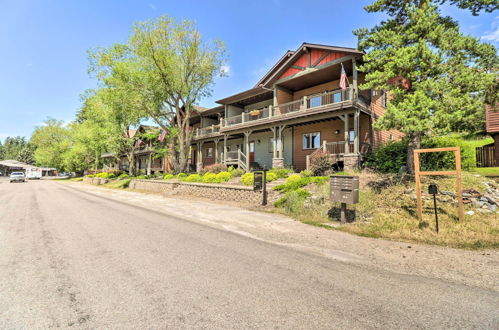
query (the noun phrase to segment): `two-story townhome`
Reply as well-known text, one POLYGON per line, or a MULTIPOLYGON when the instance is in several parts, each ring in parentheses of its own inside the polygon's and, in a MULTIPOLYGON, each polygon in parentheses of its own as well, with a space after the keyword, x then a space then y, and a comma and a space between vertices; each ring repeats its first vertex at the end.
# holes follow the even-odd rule
POLYGON ((350 48, 304 43, 295 51, 288 51, 251 89, 218 100, 219 106, 199 113, 199 121, 195 127, 192 160, 198 170, 205 166, 215 163, 234 165, 247 170, 253 167, 276 167, 291 166, 299 170, 307 168, 314 154, 323 151, 336 159, 338 165, 347 168, 356 167, 369 149, 375 147, 380 143, 401 138, 401 134, 396 131, 373 131, 372 125, 383 113, 388 99, 383 91, 360 91, 358 87, 364 80, 364 74, 358 72, 357 67, 362 61, 363 52, 350 48))
MULTIPOLYGON (((140 125, 137 129, 129 130, 127 136, 135 140, 133 148, 134 155, 135 169, 139 172, 146 174, 164 173, 172 169, 168 167, 168 159, 164 157, 155 157, 156 152, 155 147, 158 143, 156 135, 158 135, 160 131, 159 127, 144 125, 140 125), (154 136, 154 138, 147 138, 148 134, 154 136)), ((104 170, 119 170, 129 172, 130 164, 128 157, 126 155, 122 155, 117 159, 116 155, 109 153, 105 153, 100 156, 104 163, 104 170)))

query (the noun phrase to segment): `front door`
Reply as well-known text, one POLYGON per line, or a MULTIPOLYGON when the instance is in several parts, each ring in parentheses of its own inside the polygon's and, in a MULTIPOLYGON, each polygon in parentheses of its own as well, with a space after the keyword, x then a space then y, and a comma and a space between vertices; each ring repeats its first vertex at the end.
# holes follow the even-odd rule
POLYGON ((250 162, 254 162, 255 146, 255 141, 250 141, 249 144, 249 154, 250 158, 249 160, 250 162))

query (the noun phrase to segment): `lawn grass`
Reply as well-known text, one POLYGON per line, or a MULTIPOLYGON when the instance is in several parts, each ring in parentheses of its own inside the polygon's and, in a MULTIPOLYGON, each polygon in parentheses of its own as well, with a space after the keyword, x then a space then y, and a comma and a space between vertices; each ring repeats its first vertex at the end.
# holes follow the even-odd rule
POLYGON ((477 168, 472 171, 483 176, 488 176, 499 177, 499 167, 488 167, 486 168, 477 168))
MULTIPOLYGON (((378 191, 367 186, 365 180, 360 192, 360 200, 359 204, 347 206, 351 210, 355 210, 356 218, 354 222, 341 225, 338 221, 339 206, 328 201, 329 185, 325 184, 321 187, 311 187, 314 196, 322 195, 326 203, 315 203, 307 201, 301 205, 278 209, 278 212, 287 214, 305 223, 322 227, 332 228, 362 236, 409 242, 414 242, 459 248, 474 249, 499 248, 499 214, 495 213, 478 214, 471 206, 465 206, 465 212, 472 209, 476 212, 474 216, 466 215, 463 222, 459 221, 457 217, 457 208, 451 203, 438 202, 439 220, 439 234, 436 233, 432 199, 424 200, 423 207, 423 221, 419 222, 416 213, 416 201, 411 198, 407 191, 414 188, 413 180, 400 181, 394 180, 393 184, 378 191)), ((423 182, 423 192, 425 192, 429 183, 437 183, 440 190, 455 191, 455 177, 424 177, 423 182)), ((491 180, 473 173, 463 172, 463 189, 473 188, 485 193, 482 182, 491 180)), ((363 174, 361 172, 361 183, 363 174)))

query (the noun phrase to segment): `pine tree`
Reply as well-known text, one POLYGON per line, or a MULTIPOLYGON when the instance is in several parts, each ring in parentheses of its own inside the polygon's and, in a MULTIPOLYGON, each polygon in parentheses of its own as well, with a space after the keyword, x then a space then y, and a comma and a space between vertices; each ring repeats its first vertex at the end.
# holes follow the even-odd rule
MULTIPOLYGON (((443 15, 438 7, 446 0, 378 0, 364 9, 369 12, 382 12, 388 14, 388 19, 371 29, 360 29, 354 32, 359 38, 359 48, 367 53, 359 70, 366 72, 366 82, 360 87, 366 89, 383 89, 388 91, 391 96, 385 115, 376 122, 375 129, 396 129, 406 134, 409 140, 407 167, 409 171, 413 171, 413 150, 421 147, 421 140, 425 135, 453 132, 469 132, 482 128, 484 117, 484 101, 495 102, 497 98, 497 77, 498 57, 495 47, 470 36, 466 36, 461 33, 457 22, 451 18, 443 15)), ((450 0, 450 3, 464 9, 469 9, 473 15, 478 15, 480 11, 491 11, 497 8, 497 1, 450 0)))

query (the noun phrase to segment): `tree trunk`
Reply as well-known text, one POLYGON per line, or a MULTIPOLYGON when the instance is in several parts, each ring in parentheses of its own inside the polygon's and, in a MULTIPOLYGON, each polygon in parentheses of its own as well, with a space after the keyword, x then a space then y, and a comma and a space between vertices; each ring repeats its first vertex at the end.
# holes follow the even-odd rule
POLYGON ((407 151, 407 161, 406 165, 407 167, 407 171, 413 175, 415 170, 414 165, 414 150, 417 149, 421 148, 421 134, 419 133, 411 133, 407 136, 409 136, 409 141, 407 151))

